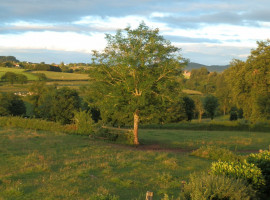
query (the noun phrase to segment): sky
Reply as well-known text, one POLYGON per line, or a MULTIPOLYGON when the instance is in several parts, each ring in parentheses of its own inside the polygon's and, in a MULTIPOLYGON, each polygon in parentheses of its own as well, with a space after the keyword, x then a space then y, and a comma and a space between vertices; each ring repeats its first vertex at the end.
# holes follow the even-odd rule
POLYGON ((162 36, 181 49, 181 53, 184 58, 188 58, 191 62, 195 62, 207 65, 228 65, 232 59, 238 59, 245 60, 250 53, 251 49, 257 46, 256 41, 266 40, 270 38, 270 0, 159 0, 44 0, 0 0, 0 56, 14 56, 21 61, 53 63, 87 63, 91 62, 91 50, 101 51, 106 45, 105 34, 115 34, 117 30, 130 26, 135 29, 142 21, 152 29, 158 28, 162 36))

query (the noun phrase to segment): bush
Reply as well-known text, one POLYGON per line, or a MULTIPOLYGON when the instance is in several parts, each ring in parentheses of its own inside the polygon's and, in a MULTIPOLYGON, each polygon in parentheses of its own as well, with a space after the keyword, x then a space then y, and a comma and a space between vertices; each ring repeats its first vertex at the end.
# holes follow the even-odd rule
POLYGON ((261 151, 260 153, 254 154, 250 154, 247 159, 247 162, 253 164, 259 168, 260 168, 264 177, 266 181, 266 186, 269 187, 270 185, 270 151, 264 150, 266 151, 261 151))
POLYGON ((228 161, 239 161, 243 159, 243 157, 236 155, 231 151, 227 149, 218 147, 216 146, 203 146, 198 149, 192 152, 191 155, 204 158, 213 160, 228 161))
POLYGON ((246 181, 253 186, 253 188, 257 190, 261 190, 265 185, 265 181, 261 170, 253 164, 250 164, 245 161, 243 163, 237 162, 223 162, 220 161, 212 163, 211 170, 212 173, 218 175, 224 175, 233 178, 238 179, 242 179, 246 181))
POLYGON ((74 119, 73 119, 76 126, 77 130, 76 130, 78 134, 84 135, 88 135, 93 134, 94 130, 94 122, 93 122, 91 114, 85 111, 78 111, 74 112, 74 119))
POLYGON ((117 141, 117 143, 129 144, 133 144, 134 138, 133 133, 129 130, 125 129, 111 128, 101 127, 96 129, 94 134, 92 135, 91 136, 95 138, 112 141, 117 141))
POLYGON ((182 190, 180 194, 181 200, 237 200, 247 200, 256 199, 256 193, 245 181, 238 179, 227 177, 223 175, 208 174, 204 172, 204 173, 190 175, 190 179, 188 183, 184 185, 182 190))
POLYGON ((0 126, 3 127, 21 128, 24 129, 40 130, 51 131, 56 131, 68 133, 76 134, 76 130, 72 129, 67 125, 61 125, 60 123, 45 121, 47 120, 35 119, 31 119, 19 117, 0 117, 0 126))

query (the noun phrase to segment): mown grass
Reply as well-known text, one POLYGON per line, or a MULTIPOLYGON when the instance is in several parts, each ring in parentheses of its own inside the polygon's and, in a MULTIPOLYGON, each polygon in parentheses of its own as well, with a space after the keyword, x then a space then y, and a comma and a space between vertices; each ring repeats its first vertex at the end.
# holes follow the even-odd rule
POLYGON ((130 147, 129 148, 99 141, 90 140, 87 136, 68 135, 60 133, 17 129, 10 129, 0 128, 0 199, 10 199, 14 200, 19 199, 95 199, 99 194, 107 195, 109 194, 117 196, 121 199, 144 199, 147 190, 153 191, 155 195, 155 199, 161 199, 165 193, 176 197, 179 195, 182 179, 186 180, 188 176, 191 172, 207 169, 210 165, 210 161, 192 156, 190 156, 186 153, 172 153, 148 151, 140 151, 130 147))
POLYGON ((22 74, 26 76, 29 81, 38 80, 38 77, 35 75, 26 71, 25 69, 11 68, 4 67, 0 67, 0 77, 1 77, 7 72, 11 72, 19 74, 22 74))
POLYGON ((23 92, 27 93, 29 90, 29 83, 27 84, 12 84, 14 85, 8 84, 3 84, 1 85, 0 83, 0 92, 14 92, 12 93, 19 92, 23 92))
MULTIPOLYGON (((26 84, 16 84, 10 85, 12 84, 0 82, 0 92, 14 92, 12 93, 19 92, 28 92, 29 90, 29 88, 32 83, 33 82, 29 82, 26 84)), ((47 81, 46 84, 48 86, 53 85, 57 85, 59 88, 64 87, 68 87, 74 89, 79 90, 81 86, 86 85, 87 85, 90 83, 86 80, 82 81, 78 81, 75 80, 71 81, 47 81)))
POLYGON ((41 73, 45 74, 46 77, 51 80, 59 80, 63 81, 68 80, 77 80, 75 81, 84 80, 89 80, 89 78, 88 74, 84 74, 68 73, 61 72, 45 71, 32 71, 33 74, 37 73, 41 73))

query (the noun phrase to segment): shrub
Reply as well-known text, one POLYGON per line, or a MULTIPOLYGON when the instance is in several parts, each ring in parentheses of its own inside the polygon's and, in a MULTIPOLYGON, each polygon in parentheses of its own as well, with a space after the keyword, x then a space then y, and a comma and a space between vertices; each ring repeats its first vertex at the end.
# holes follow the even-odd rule
POLYGON ((54 131, 58 131, 68 133, 76 133, 76 131, 72 129, 70 129, 68 125, 61 125, 60 123, 45 121, 47 120, 35 119, 31 119, 19 117, 0 117, 0 126, 3 127, 8 127, 19 128, 37 130, 54 131))
POLYGON ((94 134, 91 135, 92 137, 105 140, 113 141, 117 141, 117 143, 129 144, 133 144, 134 138, 133 133, 129 130, 126 129, 110 128, 105 127, 101 127, 96 129, 94 134))
POLYGON ((233 152, 227 149, 215 146, 203 146, 198 149, 192 152, 191 155, 204 158, 213 160, 228 161, 238 161, 243 159, 243 157, 235 155, 233 152))
POLYGON ((183 185, 182 190, 180 194, 181 200, 247 200, 256 199, 256 193, 245 181, 238 179, 227 177, 223 175, 208 174, 204 172, 204 173, 190 175, 190 179, 188 183, 183 185))
POLYGON ((104 128, 102 127, 98 129, 95 133, 95 137, 100 138, 106 140, 112 141, 116 141, 118 138, 118 134, 112 131, 107 128, 104 128))
POLYGON ((73 119, 76 126, 77 130, 76 130, 78 134, 84 135, 88 135, 93 134, 94 130, 94 122, 93 122, 91 114, 85 111, 78 111, 74 112, 74 119, 73 119))
POLYGON ((265 186, 265 181, 261 170, 253 164, 250 164, 245 161, 243 163, 237 162, 223 162, 220 161, 212 163, 211 170, 213 174, 220 175, 224 175, 233 178, 238 179, 242 179, 246 181, 253 186, 254 189, 259 190, 265 186))
POLYGON ((266 181, 266 186, 269 187, 270 185, 270 151, 264 150, 266 151, 261 151, 260 153, 254 154, 250 154, 247 159, 247 162, 253 164, 259 168, 260 168, 264 177, 266 181))

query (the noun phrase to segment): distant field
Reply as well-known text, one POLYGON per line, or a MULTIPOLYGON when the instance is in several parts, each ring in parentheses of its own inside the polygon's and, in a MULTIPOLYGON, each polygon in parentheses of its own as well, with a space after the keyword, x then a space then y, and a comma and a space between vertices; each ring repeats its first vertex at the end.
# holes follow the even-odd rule
POLYGON ((29 88, 29 84, 23 84, 25 85, 17 84, 12 85, 8 84, 9 85, 0 85, 0 92, 13 92, 11 93, 20 92, 27 92, 29 91, 28 86, 29 88))
MULTIPOLYGON (((89 83, 86 79, 85 81, 52 81, 46 82, 46 85, 52 85, 57 84, 59 88, 63 87, 67 87, 78 90, 81 86, 86 85, 90 84, 89 83)), ((28 87, 32 84, 30 81, 29 83, 21 85, 22 84, 13 84, 15 85, 7 84, 0 84, 0 92, 14 92, 12 93, 19 92, 27 92, 29 91, 28 87)))
POLYGON ((182 91, 187 94, 192 95, 201 95, 203 94, 199 91, 186 89, 183 89, 182 91))
POLYGON ((38 80, 38 77, 31 73, 27 72, 25 72, 25 69, 9 68, 4 67, 0 67, 0 77, 1 77, 7 72, 11 72, 25 75, 26 76, 28 80, 32 81, 33 80, 38 80))
POLYGON ((88 74, 84 74, 68 73, 60 72, 44 71, 34 71, 32 72, 33 74, 38 73, 44 73, 48 79, 55 80, 63 80, 61 81, 70 80, 76 81, 81 80, 87 80, 89 79, 88 74))

